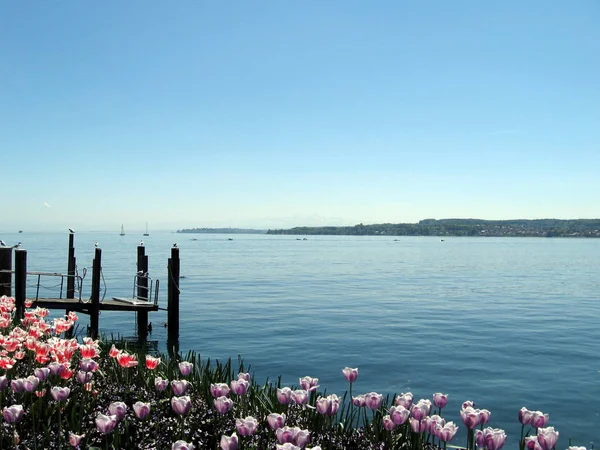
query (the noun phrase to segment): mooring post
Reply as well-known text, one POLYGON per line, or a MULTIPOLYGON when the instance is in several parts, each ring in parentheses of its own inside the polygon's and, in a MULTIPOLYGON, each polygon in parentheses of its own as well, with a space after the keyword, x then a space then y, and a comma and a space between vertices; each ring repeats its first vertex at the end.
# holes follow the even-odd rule
POLYGON ((179 345, 179 298, 180 294, 179 285, 180 269, 179 248, 174 246, 171 250, 171 258, 169 259, 168 270, 168 344, 169 353, 177 354, 179 345))
POLYGON ((91 294, 90 323, 90 327, 89 334, 92 339, 97 339, 99 332, 99 318, 100 296, 101 265, 101 256, 102 252, 100 248, 96 248, 93 263, 91 294))
MULTIPOLYGON (((142 244, 137 247, 137 268, 138 272, 136 276, 137 286, 137 297, 140 299, 146 299, 150 302, 150 294, 148 288, 148 257, 145 253, 145 248, 142 244)), ((139 310, 137 313, 137 323, 138 339, 141 341, 146 340, 148 332, 148 310, 139 310)))
POLYGON ((16 310, 15 319, 15 323, 19 323, 24 317, 26 293, 27 262, 27 250, 16 249, 15 252, 15 304, 16 310))
POLYGON ((10 247, 0 247, 0 296, 6 295, 10 297, 12 295, 12 291, 11 287, 12 283, 12 253, 13 249, 10 247))
MULTIPOLYGON (((74 233, 70 232, 69 235, 68 260, 67 277, 67 282, 66 299, 73 299, 75 292, 75 258, 74 237, 74 233)), ((74 331, 72 326, 66 333, 66 338, 72 338, 74 331)), ((68 315, 71 310, 66 308, 66 315, 68 315)))

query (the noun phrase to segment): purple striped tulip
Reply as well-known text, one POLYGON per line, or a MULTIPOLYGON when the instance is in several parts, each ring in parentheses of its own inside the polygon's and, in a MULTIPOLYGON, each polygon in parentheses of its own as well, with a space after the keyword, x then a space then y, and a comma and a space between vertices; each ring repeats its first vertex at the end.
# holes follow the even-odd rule
POLYGON ((524 407, 523 407, 519 410, 518 414, 518 418, 521 424, 525 425, 529 425, 531 423, 533 412, 524 407))
POLYGON ((249 383, 247 380, 243 379, 239 379, 237 380, 232 380, 230 384, 231 390, 235 395, 241 396, 246 394, 249 388, 249 383))
POLYGON ((220 397, 219 397, 214 400, 214 404, 216 411, 220 414, 226 414, 233 406, 233 401, 227 397, 223 396, 222 396, 220 397))
POLYGON ((396 425, 400 425, 406 422, 409 417, 410 411, 402 406, 398 405, 399 406, 392 406, 389 410, 389 414, 392 420, 396 425))
POLYGON ((69 435, 69 444, 73 447, 79 447, 81 444, 85 435, 86 434, 78 435, 72 432, 70 432, 69 435))
POLYGON ((406 393, 402 393, 396 397, 395 401, 395 405, 399 406, 403 406, 405 408, 409 410, 412 405, 413 399, 413 394, 410 392, 406 393))
POLYGON ((22 378, 17 378, 19 379, 14 379, 10 381, 11 389, 14 393, 20 393, 24 391, 25 390, 24 385, 24 379, 22 378))
POLYGON ((210 389, 211 395, 215 398, 217 398, 223 396, 228 396, 230 391, 229 386, 225 383, 217 383, 215 384, 211 384, 210 389))
POLYGON ((483 430, 484 439, 485 445, 488 450, 500 450, 504 445, 506 441, 507 436, 504 430, 500 429, 496 429, 489 427, 483 430))
POLYGON ((295 390, 291 392, 291 398, 294 402, 295 403, 299 405, 303 405, 307 403, 308 401, 308 393, 307 391, 302 389, 303 390, 295 390))
POLYGON ((284 413, 280 414, 274 413, 272 413, 267 416, 267 421, 268 423, 270 428, 275 431, 276 430, 281 428, 284 427, 286 419, 286 415, 284 413))
POLYGON ((236 419, 236 428, 238 433, 242 436, 249 436, 253 435, 256 431, 258 427, 258 421, 253 417, 249 416, 244 419, 236 419))
POLYGON ((169 380, 167 379, 163 379, 160 377, 156 377, 155 380, 155 387, 158 392, 161 392, 165 390, 169 384, 169 380))
POLYGON ((435 406, 441 409, 445 407, 447 404, 448 398, 448 394, 436 393, 434 394, 433 395, 433 402, 435 406))
POLYGON ((412 405, 410 412, 411 417, 419 421, 423 420, 429 413, 430 409, 430 405, 423 400, 419 400, 417 403, 412 405))
POLYGON ((3 407, 3 416, 4 420, 8 423, 16 423, 20 421, 24 413, 22 405, 15 404, 9 407, 3 407))
POLYGON ((173 392, 174 396, 182 396, 187 394, 189 385, 188 381, 184 380, 171 380, 171 385, 173 392))
POLYGON ((431 415, 433 416, 428 416, 423 419, 426 424, 426 428, 428 432, 432 435, 434 435, 436 426, 439 425, 443 427, 445 424, 445 419, 438 415, 431 415))
POLYGON ((484 425, 488 423, 489 419, 490 419, 491 413, 489 410, 485 409, 481 409, 480 411, 479 409, 479 423, 480 425, 484 425))
POLYGON ((484 448, 486 445, 484 432, 481 430, 476 430, 474 434, 476 445, 479 448, 484 448))
POLYGON ((149 415, 150 411, 150 404, 139 401, 133 404, 133 406, 134 412, 137 418, 141 420, 144 420, 149 415))
POLYGON ((238 380, 241 379, 243 379, 249 382, 250 382, 251 377, 249 373, 245 373, 241 372, 242 373, 238 373, 238 380))
POLYGON ((171 450, 194 450, 195 446, 191 443, 189 443, 183 440, 178 440, 172 444, 171 450))
POLYGON ((409 420, 411 428, 415 433, 422 433, 426 431, 427 427, 425 421, 421 421, 414 418, 410 418, 409 420))
POLYGON ((373 392, 372 392, 365 394, 365 405, 372 410, 376 410, 380 408, 382 404, 383 400, 383 396, 384 395, 373 392))
POLYGON ((65 368, 62 364, 55 362, 50 362, 47 367, 53 375, 59 375, 63 372, 65 368))
POLYGON ((67 387, 63 387, 55 386, 51 388, 51 395, 55 401, 60 402, 65 401, 68 397, 70 394, 70 389, 67 387))
POLYGON ((223 435, 221 438, 220 442, 220 446, 221 450, 238 450, 238 437, 235 432, 230 436, 223 435))
POLYGON ((354 368, 346 367, 341 371, 346 379, 349 383, 351 383, 355 382, 358 376, 358 368, 354 368))
POLYGON ((39 382, 44 382, 50 374, 50 370, 46 367, 42 367, 40 368, 36 368, 34 371, 34 375, 41 381, 39 382))
POLYGON ((301 430, 296 433, 296 434, 294 438, 294 444, 303 449, 310 440, 310 432, 307 430, 301 430))
POLYGON ((458 426, 452 422, 447 422, 444 426, 437 425, 435 429, 435 434, 440 440, 444 442, 448 442, 452 440, 456 434, 458 430, 458 426))
POLYGON ((529 450, 543 450, 538 442, 537 436, 526 436, 524 439, 526 448, 529 450))
POLYGON ((291 399, 292 390, 288 387, 284 387, 280 389, 278 387, 277 392, 277 398, 279 403, 281 404, 288 405, 291 399))
POLYGON ((316 408, 319 413, 324 415, 331 416, 335 415, 339 409, 340 401, 339 397, 334 394, 324 397, 319 397, 316 401, 316 408))
POLYGON ((545 414, 540 411, 536 411, 532 412, 531 422, 530 423, 532 427, 537 428, 541 428, 546 426, 549 420, 549 415, 545 414))
POLYGON ((107 416, 103 414, 99 413, 95 420, 97 430, 101 433, 106 434, 111 433, 115 428, 118 422, 116 415, 107 416))
POLYGON ((39 384, 40 380, 35 376, 30 376, 23 380, 23 385, 24 389, 28 392, 34 392, 37 388, 39 384))
POLYGON ((194 364, 187 361, 181 361, 178 366, 180 372, 182 376, 189 376, 192 371, 194 364))
POLYGON ((88 372, 80 370, 77 372, 76 379, 80 384, 85 384, 91 381, 93 374, 92 372, 88 372))
POLYGON ((358 407, 365 407, 366 405, 366 399, 364 394, 360 394, 362 395, 354 396, 352 398, 352 404, 358 407))
POLYGON ((4 390, 10 383, 6 375, 2 375, 1 377, 0 375, 0 391, 4 390))
POLYGON ((116 416, 118 421, 122 420, 125 416, 127 409, 127 405, 121 401, 117 401, 112 403, 108 406, 108 410, 110 414, 116 416))
POLYGON ((191 400, 189 396, 175 397, 177 396, 171 398, 171 406, 174 411, 175 412, 180 415, 185 415, 190 411, 191 407, 191 400))
POLYGON ((537 431, 537 439, 540 446, 543 450, 550 450, 554 449, 559 436, 559 432, 555 431, 554 427, 549 427, 545 428, 539 428, 537 431))
POLYGON ((464 409, 468 408, 466 407, 470 407, 474 408, 474 402, 470 400, 466 400, 465 403, 464 401, 461 408, 464 409))
POLYGON ((386 430, 390 431, 394 430, 397 426, 393 421, 390 416, 391 415, 385 415, 382 420, 383 420, 383 426, 386 430))
POLYGON ((460 414, 461 418, 466 427, 473 430, 479 423, 479 411, 470 406, 465 407, 467 408, 461 409, 460 414))
POLYGON ((307 376, 304 377, 299 379, 300 386, 305 390, 309 392, 316 390, 319 386, 318 382, 319 380, 318 378, 314 378, 307 376))
POLYGON ((276 434, 277 441, 281 444, 289 443, 293 443, 296 435, 301 429, 298 427, 292 427, 284 426, 275 430, 276 434))
POLYGON ((80 370, 84 371, 85 372, 91 372, 97 370, 98 366, 98 364, 95 360, 87 358, 81 360, 79 366, 80 370))

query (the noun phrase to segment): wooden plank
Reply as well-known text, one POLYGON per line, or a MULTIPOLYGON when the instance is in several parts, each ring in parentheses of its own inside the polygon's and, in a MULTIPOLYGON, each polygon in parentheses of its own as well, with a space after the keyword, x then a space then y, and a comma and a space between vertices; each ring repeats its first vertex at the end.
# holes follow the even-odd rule
MULTIPOLYGON (((76 299, 59 298, 41 298, 37 299, 27 299, 33 302, 33 306, 38 306, 50 309, 63 309, 67 308, 74 311, 85 312, 89 311, 92 306, 91 302, 80 302, 76 299)), ((134 304, 126 302, 114 300, 105 300, 99 303, 99 310, 112 311, 158 311, 158 306, 150 302, 134 304)))

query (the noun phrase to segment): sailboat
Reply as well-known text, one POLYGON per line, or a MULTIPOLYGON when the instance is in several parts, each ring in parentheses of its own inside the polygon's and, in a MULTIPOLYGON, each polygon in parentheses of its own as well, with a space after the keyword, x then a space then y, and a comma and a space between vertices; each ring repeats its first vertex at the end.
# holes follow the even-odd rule
POLYGON ((146 221, 146 230, 144 234, 142 235, 145 236, 149 236, 148 229, 148 224, 146 221))
POLYGON ((120 236, 124 236, 125 234, 123 225, 122 223, 121 229, 120 236))

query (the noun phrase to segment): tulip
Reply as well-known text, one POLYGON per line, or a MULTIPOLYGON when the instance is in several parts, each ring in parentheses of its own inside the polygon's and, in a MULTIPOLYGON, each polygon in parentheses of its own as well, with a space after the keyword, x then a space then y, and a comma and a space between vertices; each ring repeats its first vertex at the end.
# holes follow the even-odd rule
POLYGON ((537 436, 528 436, 524 438, 525 444, 528 450, 542 450, 542 448, 539 443, 538 440, 537 436))
POLYGON ((172 397, 171 402, 172 409, 179 415, 185 415, 190 411, 191 407, 191 400, 189 396, 175 397, 172 397))
POLYGON ((221 438, 220 443, 220 448, 223 450, 237 450, 238 448, 238 438, 235 432, 230 436, 223 435, 221 438))
POLYGON ((349 383, 351 383, 355 382, 358 376, 358 368, 353 368, 345 367, 342 371, 343 374, 346 379, 349 383))
POLYGON ((92 372, 86 372, 81 370, 77 373, 76 377, 77 381, 82 384, 85 384, 91 381, 93 375, 92 372))
POLYGON ((70 394, 70 389, 67 387, 63 387, 55 386, 51 388, 51 395, 55 401, 60 402, 65 401, 68 397, 70 394))
POLYGON ((365 394, 365 405, 372 410, 376 410, 380 408, 382 404, 383 400, 383 396, 384 395, 373 392, 372 392, 365 394))
POLYGON ((541 428, 546 426, 549 420, 549 415, 545 414, 540 411, 536 411, 532 412, 531 422, 530 423, 532 427, 537 428, 541 428))
MULTIPOLYGON (((36 368, 34 371, 34 375, 38 378, 40 382, 44 382, 46 380, 50 373, 50 369, 46 367, 42 367, 40 368, 36 368)), ((1 387, 1 382, 0 385, 1 387)))
POLYGON ((150 411, 150 404, 139 401, 134 404, 133 405, 134 412, 136 416, 138 419, 143 420, 149 415, 150 411))
MULTIPOLYGON (((161 358, 154 357, 150 355, 146 355, 146 357, 145 364, 147 369, 151 370, 155 370, 161 362, 161 358)), ((184 442, 182 441, 176 441, 179 442, 184 442)))
POLYGON ((127 408, 126 404, 120 401, 116 401, 116 402, 111 403, 108 408, 110 415, 112 415, 116 416, 119 421, 123 419, 126 413, 127 408))
POLYGON ((173 380, 172 382, 171 380, 171 385, 173 392, 173 394, 177 396, 181 396, 187 394, 188 388, 189 383, 185 380, 173 380))
POLYGON ((491 414, 492 413, 488 410, 486 409, 483 409, 479 410, 479 423, 480 425, 484 425, 489 421, 491 414))
POLYGON ((430 410, 430 404, 423 400, 419 400, 417 403, 412 405, 410 412, 411 417, 419 421, 423 420, 428 414, 430 410))
POLYGON ((297 427, 292 427, 284 426, 275 430, 276 434, 277 441, 281 444, 289 443, 293 443, 296 435, 301 429, 297 427))
POLYGON ((316 408, 319 413, 324 415, 331 416, 335 415, 339 408, 340 400, 337 395, 333 394, 326 397, 319 397, 316 402, 316 408))
POLYGON ((288 387, 286 387, 279 389, 278 387, 277 392, 277 398, 279 403, 286 405, 290 403, 292 390, 288 387))
POLYGON ((164 391, 169 384, 169 380, 167 379, 163 379, 160 377, 156 377, 155 380, 155 387, 158 392, 160 392, 164 391))
POLYGON ((214 406, 218 413, 222 414, 226 414, 233 406, 233 401, 227 397, 223 396, 221 396, 214 400, 214 406))
POLYGON ((8 385, 10 383, 6 375, 2 375, 1 377, 0 375, 0 391, 4 390, 8 385))
POLYGON ((495 429, 488 427, 483 430, 485 444, 488 450, 498 450, 502 448, 506 442, 507 436, 504 430, 500 429, 495 429))
POLYGON ((194 450, 195 446, 191 443, 181 440, 179 440, 172 444, 171 450, 194 450))
POLYGON ((300 386, 305 390, 309 392, 316 390, 319 386, 318 383, 319 379, 318 378, 314 378, 307 376, 304 377, 299 379, 300 386))
POLYGON ((79 447, 81 444, 85 436, 84 434, 80 435, 78 435, 70 431, 69 436, 69 444, 73 447, 79 447))
POLYGON ((66 369, 63 365, 56 362, 50 362, 47 367, 53 375, 57 375, 60 376, 60 374, 66 369))
POLYGON ((91 372, 96 371, 98 367, 98 363, 92 359, 82 359, 80 362, 79 366, 80 370, 84 371, 85 372, 91 372))
POLYGON ((250 436, 255 433, 258 426, 258 421, 254 418, 249 416, 244 419, 236 419, 236 428, 238 433, 242 436, 250 436))
POLYGON ((445 407, 447 404, 448 398, 448 394, 436 393, 434 394, 433 395, 433 402, 435 406, 441 409, 445 407))
POLYGON ((267 421, 269 425, 270 428, 275 431, 276 430, 282 428, 285 424, 286 419, 286 415, 284 414, 283 414, 272 413, 267 416, 267 421))
POLYGON ((217 398, 223 396, 228 396, 230 391, 229 387, 227 384, 223 383, 218 383, 214 384, 211 384, 210 389, 211 395, 215 398, 217 398))
POLYGON ((463 422, 469 429, 474 429, 479 423, 479 410, 475 410, 472 406, 468 406, 460 411, 460 415, 463 422))
POLYGON ((543 450, 552 450, 555 446, 559 436, 559 432, 555 431, 554 427, 549 427, 545 428, 539 428, 537 434, 537 438, 539 444, 543 450))
POLYGON ((438 425, 435 430, 435 434, 440 440, 444 442, 448 442, 452 440, 458 431, 458 427, 452 422, 447 422, 443 427, 438 425))
POLYGON ((138 365, 137 356, 135 355, 129 354, 123 351, 116 356, 116 357, 118 364, 123 368, 129 368, 134 367, 138 365))
POLYGON ((14 379, 10 381, 11 388, 14 393, 20 393, 24 391, 25 390, 24 385, 24 380, 21 378, 17 378, 19 379, 14 379))
POLYGON ((25 379, 24 379, 23 383, 24 389, 28 392, 32 392, 36 390, 39 384, 40 380, 35 376, 30 376, 25 379))
POLYGON ((399 425, 405 423, 408 418, 410 414, 409 410, 408 410, 402 406, 392 406, 389 410, 389 414, 394 424, 399 425))
POLYGON ((438 415, 431 415, 433 416, 428 416, 423 419, 426 424, 426 429, 431 435, 435 435, 435 429, 437 425, 442 426, 442 428, 445 424, 445 419, 444 419, 438 415))
POLYGON ((179 370, 182 376, 189 376, 192 371, 194 364, 187 361, 183 361, 179 363, 179 370))
POLYGON ((474 435, 476 444, 478 448, 483 448, 486 446, 485 435, 483 431, 481 430, 476 430, 474 435))
POLYGON ((299 430, 296 434, 294 438, 294 444, 300 448, 304 448, 309 441, 310 439, 310 432, 307 430, 299 430))
POLYGON ((249 382, 251 377, 249 373, 244 373, 242 372, 238 374, 238 380, 241 379, 243 379, 249 382))
POLYGON ((353 405, 358 407, 362 407, 366 406, 366 399, 364 394, 360 394, 362 395, 354 396, 352 397, 352 401, 353 405))
POLYGON ((118 421, 116 416, 114 415, 107 416, 103 414, 99 413, 95 420, 97 430, 103 434, 107 434, 112 432, 116 426, 118 421))
POLYGON ((294 402, 299 405, 303 405, 307 403, 308 401, 308 392, 305 390, 296 390, 291 392, 291 397, 294 402))
POLYGON ((3 416, 4 420, 8 423, 16 423, 20 421, 24 413, 22 405, 15 404, 9 407, 3 407, 3 416))
POLYGON ((410 409, 413 399, 413 394, 410 392, 406 393, 403 393, 397 396, 395 400, 395 404, 398 406, 402 406, 407 409, 410 409))
POLYGON ((247 393, 249 387, 249 383, 247 380, 243 379, 239 379, 237 380, 232 380, 230 384, 231 388, 231 391, 235 394, 239 396, 243 395, 247 393))
POLYGON ((523 407, 519 410, 518 414, 518 418, 522 425, 528 425, 531 423, 533 412, 524 407, 523 407))
POLYGON ((383 420, 383 426, 386 430, 390 431, 394 430, 397 426, 393 421, 390 416, 391 415, 385 415, 382 420, 383 420))
POLYGON ((409 420, 411 428, 415 433, 422 433, 425 431, 427 427, 425 421, 420 421, 414 418, 410 418, 409 420))

